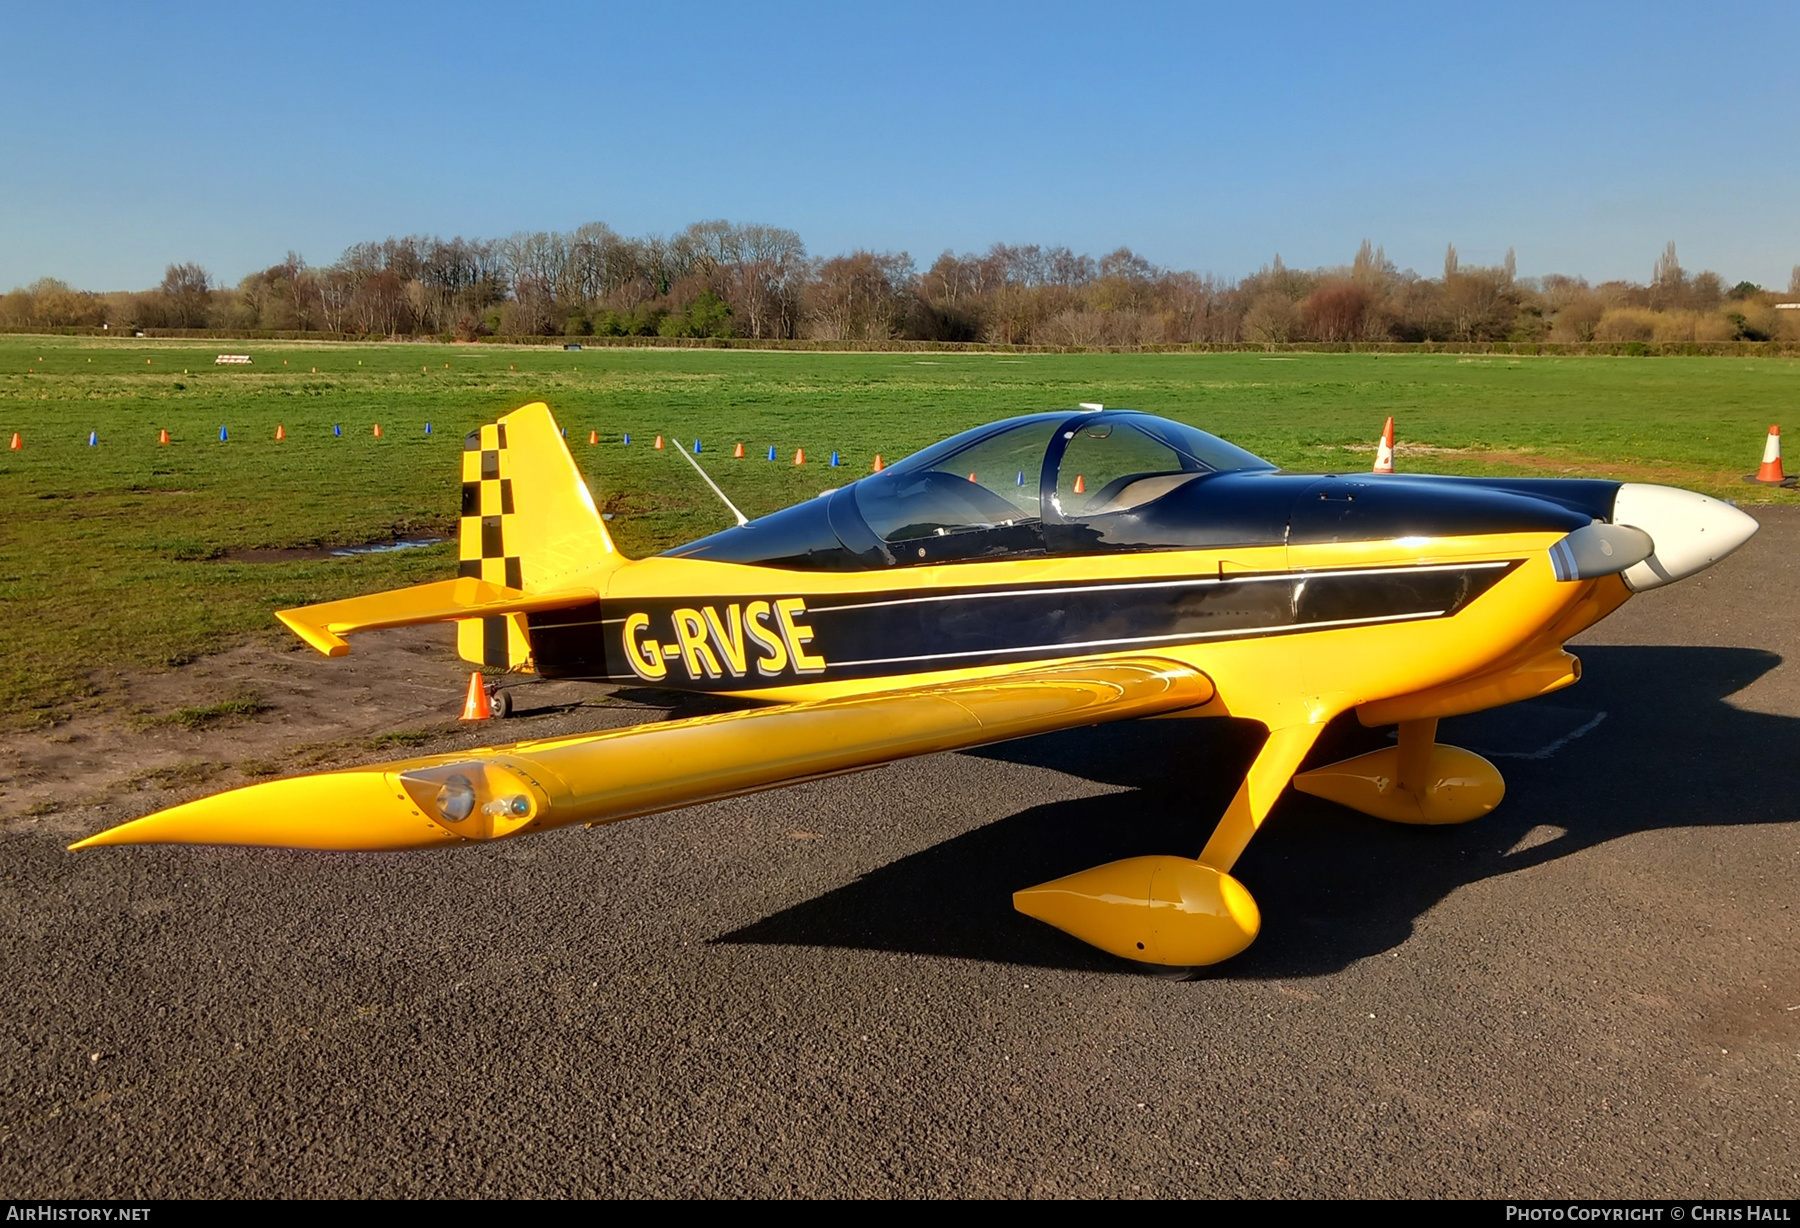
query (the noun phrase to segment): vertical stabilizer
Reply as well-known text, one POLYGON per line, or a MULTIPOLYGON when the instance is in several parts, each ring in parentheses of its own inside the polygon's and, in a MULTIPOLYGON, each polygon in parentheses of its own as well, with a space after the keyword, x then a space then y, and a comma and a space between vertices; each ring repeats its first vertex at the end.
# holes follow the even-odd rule
MULTIPOLYGON (((618 552, 547 405, 535 402, 469 434, 463 442, 459 574, 531 595, 597 581, 626 561, 618 552)), ((493 668, 519 668, 529 663, 530 651, 524 616, 515 614, 459 621, 458 649, 464 659, 493 668)))

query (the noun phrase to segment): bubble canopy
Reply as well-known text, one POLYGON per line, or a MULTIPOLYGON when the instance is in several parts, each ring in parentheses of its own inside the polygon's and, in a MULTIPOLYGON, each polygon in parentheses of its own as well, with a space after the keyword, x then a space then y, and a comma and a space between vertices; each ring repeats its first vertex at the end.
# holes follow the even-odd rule
POLYGON ((811 570, 854 570, 1037 554, 1094 546, 1105 534, 1058 534, 1055 528, 1103 521, 1161 502, 1186 486, 1223 473, 1272 473, 1276 466, 1215 436, 1180 423, 1133 411, 1060 411, 1004 420, 960 433, 839 490, 668 552, 672 556, 811 570))

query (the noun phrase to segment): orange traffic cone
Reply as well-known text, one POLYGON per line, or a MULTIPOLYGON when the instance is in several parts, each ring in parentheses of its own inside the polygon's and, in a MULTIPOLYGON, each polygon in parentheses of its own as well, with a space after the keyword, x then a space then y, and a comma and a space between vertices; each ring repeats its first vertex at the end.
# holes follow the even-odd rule
POLYGON ((284 425, 279 424, 274 438, 278 441, 286 440, 284 425))
POLYGON ((597 430, 590 430, 590 445, 597 445, 598 441, 598 435, 597 430))
POLYGON ((379 423, 373 425, 373 437, 378 438, 382 438, 382 429, 379 423))
POLYGON ((661 435, 656 435, 654 443, 654 449, 659 450, 663 450, 665 447, 664 440, 661 435))
POLYGON ((1778 424, 1770 427, 1767 437, 1762 462, 1757 472, 1748 479, 1760 484, 1780 486, 1793 484, 1795 480, 1784 476, 1780 448, 1780 433, 1778 424))
POLYGON ((872 466, 872 472, 881 472, 885 467, 884 461, 879 453, 875 455, 872 466))
POLYGON ((169 442, 169 435, 166 428, 159 430, 159 437, 158 442, 159 446, 166 446, 169 442))
POLYGON ((744 445, 739 441, 735 447, 733 457, 741 459, 745 457, 745 452, 744 445))
POLYGON ((1393 419, 1390 415, 1386 420, 1378 445, 1377 454, 1372 470, 1375 474, 1390 474, 1394 473, 1393 456, 1393 419))
POLYGON ((803 447, 796 450, 793 464, 798 465, 806 464, 803 447))
POLYGON ((1085 493, 1085 483, 1082 475, 1078 474, 1073 487, 1073 493, 1078 494, 1085 493))
POLYGON ((968 476, 968 481, 972 484, 977 484, 977 477, 975 472, 971 471, 968 476))
POLYGON ((10 450, 22 450, 22 440, 20 432, 14 432, 11 439, 10 446, 10 450))
POLYGON ((480 671, 474 671, 471 675, 463 712, 459 719, 463 721, 481 721, 490 719, 492 715, 491 703, 480 671))

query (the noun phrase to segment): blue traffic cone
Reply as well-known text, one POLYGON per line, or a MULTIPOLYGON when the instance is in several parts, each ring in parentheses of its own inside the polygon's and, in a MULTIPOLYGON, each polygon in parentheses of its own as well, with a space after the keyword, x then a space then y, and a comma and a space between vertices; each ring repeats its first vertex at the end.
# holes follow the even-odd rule
POLYGON ((839 467, 840 463, 840 459, 838 451, 834 450, 831 455, 830 462, 830 467, 839 467))
POLYGON ((770 445, 768 450, 767 459, 773 462, 776 458, 776 449, 774 445, 770 445))
POLYGON ((334 424, 334 437, 341 437, 342 433, 341 424, 334 424))
POLYGON ((696 437, 693 447, 693 452, 697 455, 702 453, 702 445, 700 440, 696 437))
POLYGON ((425 425, 425 435, 429 437, 432 433, 432 425, 428 420, 425 425))
POLYGON ((97 446, 97 431, 91 431, 88 446, 92 447, 97 446))
POLYGON ((631 437, 629 432, 623 433, 622 444, 628 446, 631 442, 631 437))
POLYGON ((228 432, 226 427, 222 425, 219 434, 219 439, 222 443, 228 440, 228 432))
POLYGON ((1023 471, 1019 471, 1017 477, 1017 485, 1021 487, 1025 486, 1025 475, 1023 471))
POLYGON ((561 437, 566 439, 567 435, 567 430, 564 426, 561 430, 561 437))

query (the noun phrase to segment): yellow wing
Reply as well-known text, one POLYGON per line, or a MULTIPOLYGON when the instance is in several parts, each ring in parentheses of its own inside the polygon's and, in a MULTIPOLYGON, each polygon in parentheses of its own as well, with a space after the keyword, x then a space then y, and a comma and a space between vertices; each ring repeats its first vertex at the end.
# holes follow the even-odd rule
POLYGON ((1205 705, 1215 694, 1210 678, 1188 666, 1157 658, 1131 657, 1044 666, 977 680, 849 698, 802 703, 403 761, 251 786, 165 810, 102 832, 73 846, 145 843, 233 844, 352 850, 407 849, 507 836, 583 822, 609 822, 873 766, 910 756, 982 745, 1066 728, 1175 711, 1205 705))

